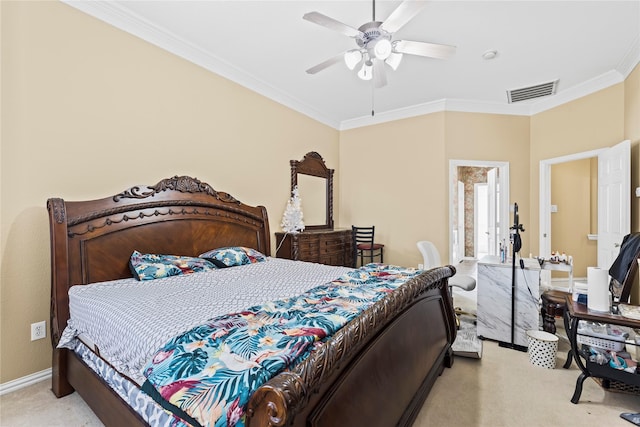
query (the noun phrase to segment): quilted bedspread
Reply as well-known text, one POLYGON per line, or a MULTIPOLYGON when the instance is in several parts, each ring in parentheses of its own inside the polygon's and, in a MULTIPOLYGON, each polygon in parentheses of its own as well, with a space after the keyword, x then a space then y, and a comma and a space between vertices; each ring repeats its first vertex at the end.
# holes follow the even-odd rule
POLYGON ((370 264, 344 275, 328 284, 314 288, 296 297, 282 299, 249 308, 241 312, 216 317, 172 339, 156 352, 144 369, 146 380, 142 388, 157 401, 190 424, 198 426, 244 426, 245 408, 252 393, 272 377, 302 360, 307 354, 360 313, 421 271, 379 264, 370 264))

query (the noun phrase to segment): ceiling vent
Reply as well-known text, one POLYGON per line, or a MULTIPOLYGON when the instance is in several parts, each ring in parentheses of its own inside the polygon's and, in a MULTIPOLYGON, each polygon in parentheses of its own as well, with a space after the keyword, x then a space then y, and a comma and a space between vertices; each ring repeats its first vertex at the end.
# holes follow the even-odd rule
POLYGON ((542 97, 555 94, 557 86, 558 80, 550 82, 528 87, 510 90, 507 91, 508 101, 509 103, 513 103, 542 97))

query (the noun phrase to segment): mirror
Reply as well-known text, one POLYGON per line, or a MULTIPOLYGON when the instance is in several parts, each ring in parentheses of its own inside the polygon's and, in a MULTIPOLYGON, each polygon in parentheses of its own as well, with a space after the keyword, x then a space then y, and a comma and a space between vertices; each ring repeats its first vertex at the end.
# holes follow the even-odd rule
POLYGON ((326 200, 325 196, 326 188, 326 183, 324 178, 307 175, 298 175, 298 182, 299 195, 302 201, 303 219, 305 224, 315 225, 326 223, 326 200))
POLYGON ((291 192, 297 184, 302 204, 303 219, 305 224, 305 230, 323 230, 321 229, 333 230, 333 176, 334 170, 327 168, 323 159, 317 152, 308 152, 301 161, 291 160, 291 192))

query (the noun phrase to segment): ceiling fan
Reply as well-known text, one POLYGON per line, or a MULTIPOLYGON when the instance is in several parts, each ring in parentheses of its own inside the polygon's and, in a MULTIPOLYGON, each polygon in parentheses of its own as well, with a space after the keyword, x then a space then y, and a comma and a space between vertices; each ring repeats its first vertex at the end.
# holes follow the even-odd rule
POLYGON ((306 70, 307 74, 315 74, 343 60, 351 71, 362 64, 357 74, 362 80, 369 80, 373 79, 374 87, 379 88, 387 84, 385 64, 396 70, 401 61, 403 54, 407 54, 433 58, 444 59, 449 57, 455 53, 455 46, 407 40, 393 40, 393 34, 418 14, 428 1, 405 0, 399 5, 384 22, 376 21, 375 14, 375 0, 373 0, 373 19, 356 29, 318 12, 309 12, 304 15, 303 19, 354 38, 358 47, 339 54, 306 70))

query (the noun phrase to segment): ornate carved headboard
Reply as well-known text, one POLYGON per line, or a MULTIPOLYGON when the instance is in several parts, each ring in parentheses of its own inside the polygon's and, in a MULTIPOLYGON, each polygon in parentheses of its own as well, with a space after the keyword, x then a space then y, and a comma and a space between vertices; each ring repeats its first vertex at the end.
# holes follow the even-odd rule
POLYGON ((254 248, 266 255, 270 255, 270 239, 267 212, 263 206, 252 207, 244 204, 227 193, 216 191, 208 184, 187 176, 174 176, 151 186, 136 186, 110 197, 95 200, 78 202, 67 202, 59 198, 49 199, 47 203, 50 224, 52 269, 51 324, 53 344, 57 343, 69 317, 68 290, 69 286, 132 277, 128 264, 132 251, 137 250, 141 252, 194 256, 216 247, 233 246, 245 246, 254 248))

